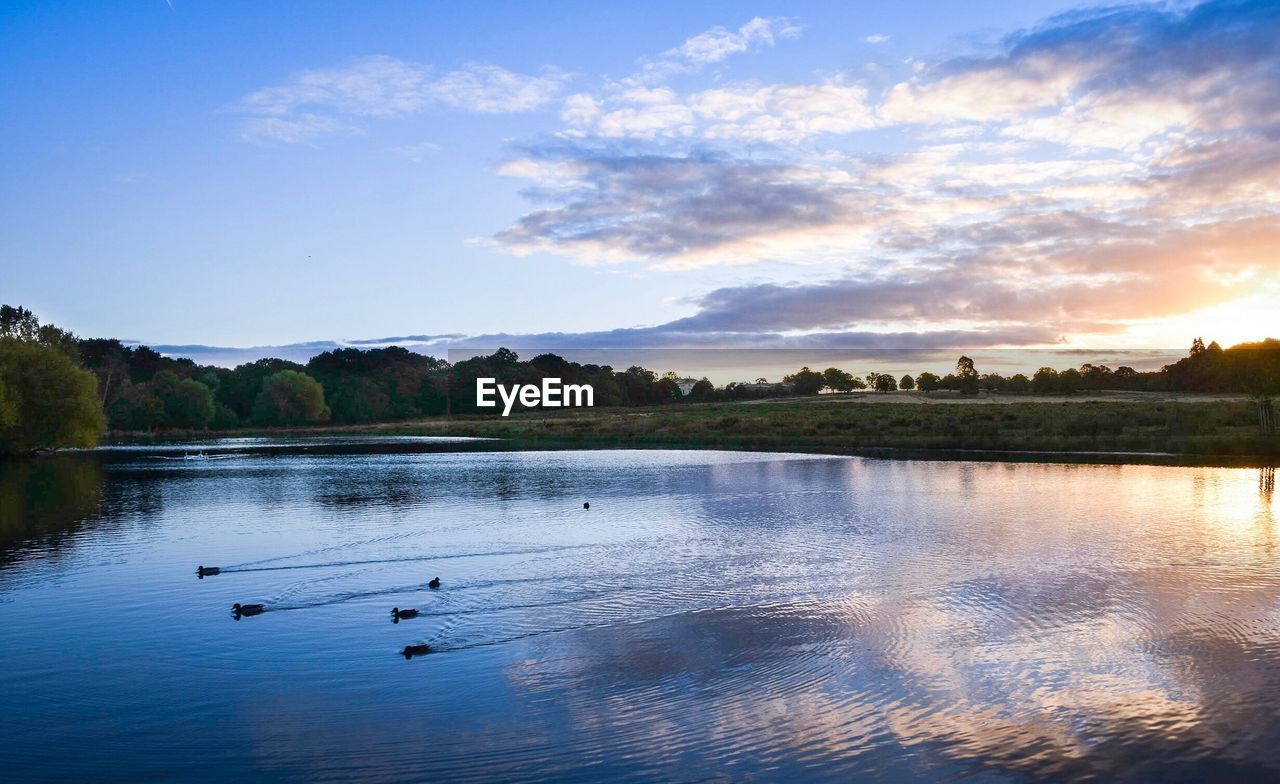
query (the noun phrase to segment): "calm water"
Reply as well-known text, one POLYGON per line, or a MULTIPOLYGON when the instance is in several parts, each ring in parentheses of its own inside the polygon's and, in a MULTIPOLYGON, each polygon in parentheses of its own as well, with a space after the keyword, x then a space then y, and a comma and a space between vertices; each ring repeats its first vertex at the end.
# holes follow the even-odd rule
POLYGON ((792 455, 655 451, 297 454, 248 451, 233 443, 211 460, 181 461, 137 450, 0 467, 0 770, 6 780, 638 780, 979 780, 1273 780, 1280 772, 1280 516, 1258 469, 914 462, 792 455), (232 602, 266 604, 262 615, 233 620, 232 602), (420 617, 391 623, 393 606, 419 609, 420 617), (421 642, 433 652, 406 660, 400 649, 421 642), (222 567, 222 574, 197 580, 197 564, 222 567))

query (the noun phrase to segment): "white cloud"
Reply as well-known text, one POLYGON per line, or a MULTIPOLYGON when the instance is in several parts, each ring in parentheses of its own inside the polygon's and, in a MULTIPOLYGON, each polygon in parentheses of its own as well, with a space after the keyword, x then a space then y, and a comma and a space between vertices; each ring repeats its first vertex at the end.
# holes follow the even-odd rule
POLYGON ((805 85, 739 85, 695 92, 684 97, 669 88, 633 88, 602 98, 580 95, 570 97, 560 115, 570 125, 570 135, 642 139, 694 137, 723 140, 776 142, 794 142, 824 134, 842 134, 870 128, 875 124, 865 87, 834 80, 822 83, 805 85))
POLYGON ((886 34, 878 34, 870 34, 864 38, 865 42, 872 44, 879 44, 884 43, 890 40, 890 36, 886 34))
POLYGON ((537 75, 518 74, 494 65, 474 63, 436 77, 429 66, 385 56, 371 56, 356 59, 341 67, 300 72, 285 83, 261 89, 243 98, 235 109, 245 116, 241 129, 244 138, 297 142, 323 135, 360 132, 353 119, 401 117, 416 114, 438 104, 481 113, 524 112, 544 106, 558 96, 567 77, 552 69, 537 75))
POLYGON ((720 62, 731 55, 747 52, 754 47, 762 45, 773 46, 777 37, 792 38, 800 34, 801 28, 789 19, 755 17, 734 31, 719 25, 689 39, 681 46, 663 53, 668 57, 683 59, 700 65, 720 62))

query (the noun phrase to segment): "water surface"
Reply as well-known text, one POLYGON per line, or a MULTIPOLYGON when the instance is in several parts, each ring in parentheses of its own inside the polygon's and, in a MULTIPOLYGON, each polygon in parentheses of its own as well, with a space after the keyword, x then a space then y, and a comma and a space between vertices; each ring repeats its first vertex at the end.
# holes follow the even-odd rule
POLYGON ((0 768, 10 780, 710 780, 1247 780, 1273 780, 1280 771, 1280 534, 1270 486, 1257 469, 924 462, 819 456, 677 451, 374 453, 278 453, 223 445, 216 460, 164 460, 182 453, 133 450, 0 466, 0 768), (268 611, 236 621, 231 603, 263 603, 268 611), (420 616, 392 624, 389 610, 418 608, 420 616), (406 660, 402 648, 424 642, 432 652, 406 660), (222 567, 218 576, 196 579, 197 564, 222 567))

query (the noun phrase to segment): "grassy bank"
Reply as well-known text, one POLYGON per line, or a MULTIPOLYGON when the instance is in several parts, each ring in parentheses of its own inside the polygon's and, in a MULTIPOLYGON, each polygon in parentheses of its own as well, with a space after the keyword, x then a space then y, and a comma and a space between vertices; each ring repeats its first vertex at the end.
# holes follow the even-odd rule
MULTIPOLYGON (((363 433, 480 436, 514 439, 531 446, 607 446, 698 447, 855 452, 880 449, 1075 452, 1161 452, 1200 457, 1280 456, 1280 437, 1259 435, 1256 406, 1247 400, 1147 401, 1006 402, 1000 405, 907 405, 866 401, 844 404, 826 399, 810 398, 756 404, 730 403, 679 405, 638 409, 582 409, 527 412, 510 416, 437 418, 376 425, 225 433, 221 435, 363 433)), ((136 434, 116 434, 128 440, 139 440, 136 434)))

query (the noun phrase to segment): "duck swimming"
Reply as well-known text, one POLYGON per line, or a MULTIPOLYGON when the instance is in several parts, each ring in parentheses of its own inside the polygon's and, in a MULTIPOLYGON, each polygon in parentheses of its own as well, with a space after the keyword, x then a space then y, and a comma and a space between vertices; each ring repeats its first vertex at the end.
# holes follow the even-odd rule
POLYGON ((266 608, 264 604, 245 604, 235 603, 232 608, 233 614, 238 617, 243 616, 253 616, 265 612, 266 608))
POLYGON ((428 587, 433 589, 437 589, 441 587, 441 582, 439 577, 435 577, 428 582, 428 587))
POLYGON ((205 567, 202 565, 197 568, 196 572, 199 578, 202 578, 206 576, 212 576, 220 574, 220 568, 216 567, 205 567))
POLYGON ((414 645, 407 645, 401 652, 406 659, 407 660, 416 655, 424 655, 430 652, 430 646, 427 644, 418 644, 414 645))
POLYGON ((416 609, 404 609, 394 608, 391 612, 393 623, 397 622, 401 619, 409 619, 417 617, 420 612, 416 609))
POLYGON ((584 510, 589 510, 590 508, 590 503, 588 502, 584 502, 583 507, 584 510))

